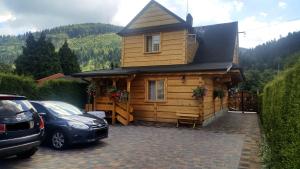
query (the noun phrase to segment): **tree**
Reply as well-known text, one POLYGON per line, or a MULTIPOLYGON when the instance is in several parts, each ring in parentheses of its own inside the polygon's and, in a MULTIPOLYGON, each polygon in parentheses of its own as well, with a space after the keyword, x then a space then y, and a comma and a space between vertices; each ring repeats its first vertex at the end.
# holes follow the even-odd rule
POLYGON ((11 65, 3 63, 0 63, 0 73, 12 73, 13 71, 13 69, 11 65))
POLYGON ((69 48, 67 41, 65 41, 63 45, 59 50, 58 54, 59 56, 62 69, 65 75, 68 75, 82 71, 80 69, 80 67, 77 58, 77 57, 73 51, 69 48))
POLYGON ((38 40, 36 41, 34 37, 30 32, 26 40, 26 45, 23 49, 23 53, 17 58, 15 62, 16 66, 16 72, 19 74, 32 75, 35 79, 39 79, 62 71, 59 58, 57 53, 55 52, 55 48, 52 43, 48 40, 46 40, 46 35, 42 32, 38 40))

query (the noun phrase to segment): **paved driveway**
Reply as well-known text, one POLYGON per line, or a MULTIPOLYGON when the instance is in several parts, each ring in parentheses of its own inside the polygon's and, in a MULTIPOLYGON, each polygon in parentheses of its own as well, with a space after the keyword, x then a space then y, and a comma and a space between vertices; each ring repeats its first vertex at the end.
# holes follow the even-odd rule
POLYGON ((66 168, 70 169, 81 168, 133 168, 137 169, 142 168, 209 168, 214 168, 219 169, 226 168, 230 169, 239 168, 260 168, 258 154, 258 144, 260 139, 259 128, 256 114, 240 114, 228 113, 207 127, 198 129, 167 127, 159 124, 149 126, 145 125, 117 126, 111 126, 109 138, 102 141, 97 144, 86 146, 78 146, 65 151, 58 151, 52 150, 46 147, 41 147, 37 154, 30 159, 24 160, 19 160, 14 158, 0 161, 0 168, 28 168, 33 169, 38 168, 57 169, 66 168))

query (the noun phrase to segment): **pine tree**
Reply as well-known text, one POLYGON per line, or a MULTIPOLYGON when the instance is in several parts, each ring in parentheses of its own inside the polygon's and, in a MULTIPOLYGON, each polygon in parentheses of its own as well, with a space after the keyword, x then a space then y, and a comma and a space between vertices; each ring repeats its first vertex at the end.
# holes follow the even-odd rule
POLYGON ((73 51, 69 48, 67 41, 65 41, 65 42, 61 48, 60 48, 58 53, 59 55, 61 66, 63 71, 65 75, 69 75, 75 73, 77 73, 81 71, 80 68, 77 58, 77 57, 73 51))
POLYGON ((59 50, 58 54, 59 56, 62 69, 65 75, 69 75, 71 74, 80 72, 80 67, 78 62, 77 57, 74 52, 70 49, 67 41, 65 41, 65 42, 61 48, 59 50))
POLYGON ((62 71, 59 58, 57 53, 55 52, 55 48, 52 43, 48 40, 46 40, 46 34, 42 33, 37 41, 35 40, 33 35, 30 33, 27 38, 26 41, 26 45, 23 49, 23 53, 17 58, 15 62, 16 66, 16 72, 19 74, 32 75, 35 79, 39 79, 62 71))

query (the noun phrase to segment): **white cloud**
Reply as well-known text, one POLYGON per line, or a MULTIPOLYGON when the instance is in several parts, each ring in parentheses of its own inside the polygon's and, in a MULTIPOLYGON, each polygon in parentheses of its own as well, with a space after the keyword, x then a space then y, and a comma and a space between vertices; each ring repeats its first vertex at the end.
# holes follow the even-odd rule
MULTIPOLYGON (((207 1, 193 0, 189 0, 188 4, 189 8, 188 10, 192 15, 194 19, 194 25, 202 25, 216 23, 232 21, 231 13, 236 11, 239 12, 243 9, 244 5, 243 1, 237 0, 233 1, 211 0, 207 1)), ((125 26, 150 0, 122 0, 118 5, 118 11, 113 18, 112 23, 121 25, 125 26)), ((168 9, 175 13, 179 16, 185 19, 186 15, 187 8, 187 4, 186 0, 156 0, 168 9)))
POLYGON ((240 1, 234 1, 233 3, 235 7, 235 8, 238 12, 241 11, 244 6, 244 3, 240 1))
POLYGON ((269 16, 268 15, 268 13, 264 12, 260 12, 259 15, 263 17, 269 16))
POLYGON ((239 42, 241 47, 251 48, 268 41, 280 38, 281 37, 288 35, 289 32, 293 32, 298 31, 300 30, 300 21, 283 22, 279 20, 267 22, 261 21, 256 18, 257 17, 251 16, 239 22, 239 31, 245 31, 246 35, 245 36, 241 34, 240 34, 239 38, 240 38, 239 42))
POLYGON ((118 10, 116 14, 114 16, 111 22, 111 23, 124 26, 128 24, 143 8, 149 1, 147 0, 137 0, 139 1, 133 0, 122 0, 118 5, 118 10))
POLYGON ((281 1, 278 2, 278 7, 284 9, 288 6, 287 5, 285 2, 281 1))
POLYGON ((10 13, 6 13, 8 14, 4 14, 0 15, 0 23, 9 21, 13 21, 17 18, 10 13))

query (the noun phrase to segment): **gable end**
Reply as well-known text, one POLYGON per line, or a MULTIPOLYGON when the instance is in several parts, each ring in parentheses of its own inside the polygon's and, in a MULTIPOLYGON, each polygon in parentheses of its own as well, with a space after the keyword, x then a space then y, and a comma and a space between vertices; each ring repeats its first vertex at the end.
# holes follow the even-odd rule
POLYGON ((149 30, 158 29, 162 28, 167 27, 170 29, 175 28, 186 28, 187 26, 186 22, 181 18, 169 10, 167 9, 157 2, 153 0, 151 0, 142 10, 142 11, 137 14, 134 19, 127 24, 128 25, 117 34, 121 35, 125 35, 129 33, 139 32, 143 32, 145 30, 149 30))

